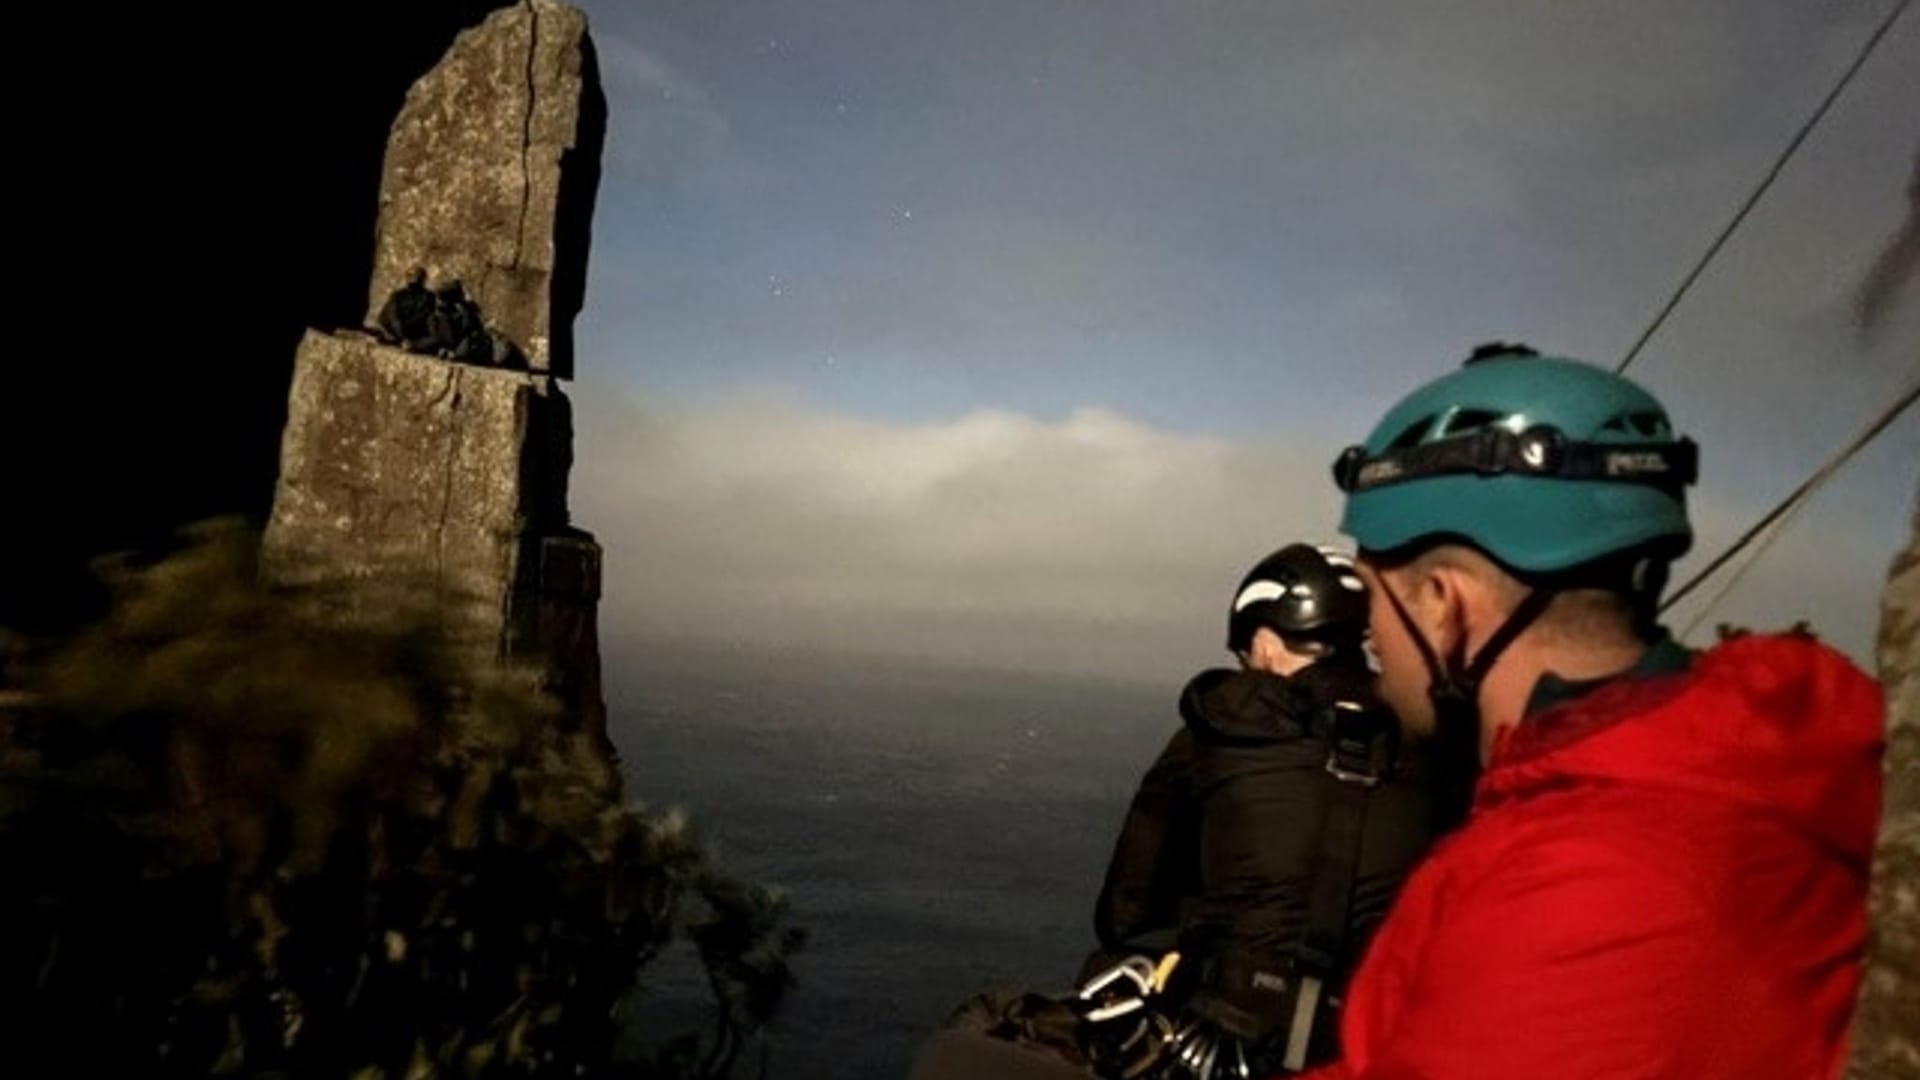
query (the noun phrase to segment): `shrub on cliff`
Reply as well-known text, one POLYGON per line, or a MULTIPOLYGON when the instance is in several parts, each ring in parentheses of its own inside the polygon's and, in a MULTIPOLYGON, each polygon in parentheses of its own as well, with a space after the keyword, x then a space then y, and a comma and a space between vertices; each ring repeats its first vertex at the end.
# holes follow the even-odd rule
POLYGON ((217 523, 158 561, 104 565, 115 599, 109 617, 68 640, 25 643, 5 677, 22 694, 0 709, 0 875, 4 875, 9 1020, 52 1044, 65 1064, 117 1064, 130 1074, 336 1076, 718 1076, 730 1071, 743 1040, 772 1016, 789 981, 788 958, 802 941, 776 891, 726 877, 707 860, 683 817, 651 813, 623 799, 618 771, 585 735, 565 733, 531 676, 467 658, 431 609, 396 591, 354 608, 383 614, 350 627, 317 614, 329 598, 272 591, 258 585, 247 531, 217 523), (643 1032, 637 1049, 619 1033, 619 1004, 648 963, 676 941, 692 942, 710 977, 716 1021, 706 1033, 643 1032))

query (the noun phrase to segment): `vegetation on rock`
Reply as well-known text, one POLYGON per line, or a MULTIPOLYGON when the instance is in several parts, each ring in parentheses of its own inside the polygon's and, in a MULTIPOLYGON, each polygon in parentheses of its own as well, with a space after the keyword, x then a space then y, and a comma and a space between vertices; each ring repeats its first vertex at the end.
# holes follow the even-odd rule
POLYGON ((771 1018, 791 980, 788 960, 803 940, 777 890, 727 877, 706 856, 684 815, 653 812, 624 798, 619 773, 587 734, 566 731, 533 675, 464 653, 421 591, 383 585, 378 606, 363 594, 345 608, 382 615, 342 624, 338 597, 271 589, 259 583, 250 531, 219 521, 192 531, 164 558, 101 564, 115 599, 108 617, 61 641, 15 641, 0 712, 0 863, 9 938, 4 967, 13 1022, 40 1039, 64 1035, 59 1061, 117 1066, 128 1074, 397 1077, 722 1076, 734 1071, 746 1041, 771 1018), (697 950, 707 973, 714 1023, 688 1032, 621 1031, 644 968, 677 942, 697 950))

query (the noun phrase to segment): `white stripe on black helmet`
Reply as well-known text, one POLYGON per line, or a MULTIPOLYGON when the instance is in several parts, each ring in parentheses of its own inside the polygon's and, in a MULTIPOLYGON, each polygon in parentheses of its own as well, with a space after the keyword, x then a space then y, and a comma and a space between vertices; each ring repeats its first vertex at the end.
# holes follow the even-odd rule
POLYGON ((1351 554, 1334 546, 1295 543, 1274 551, 1248 572, 1236 591, 1229 618, 1228 648, 1238 653, 1247 650, 1257 629, 1267 626, 1285 638, 1314 640, 1338 644, 1357 643, 1364 634, 1367 615, 1365 588, 1355 571, 1351 554))

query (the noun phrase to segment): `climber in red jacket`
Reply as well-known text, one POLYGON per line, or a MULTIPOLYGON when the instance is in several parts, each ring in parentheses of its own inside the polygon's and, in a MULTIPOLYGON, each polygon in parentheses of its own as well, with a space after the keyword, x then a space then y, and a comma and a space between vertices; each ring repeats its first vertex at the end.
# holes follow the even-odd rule
POLYGON ((1838 1076, 1865 951, 1868 871, 1881 802, 1884 699, 1879 685, 1842 655, 1802 633, 1740 635, 1697 654, 1676 644, 1655 621, 1667 565, 1692 545, 1683 489, 1695 480, 1695 444, 1674 434, 1663 406, 1638 385, 1595 366, 1498 345, 1406 397, 1333 470, 1346 499, 1342 528, 1361 548, 1383 696, 1459 777, 1454 828, 1410 878, 1355 978, 1344 1006, 1341 1061, 1311 1075, 1324 1080, 1486 1080, 1606 1077, 1747 1080, 1838 1076))

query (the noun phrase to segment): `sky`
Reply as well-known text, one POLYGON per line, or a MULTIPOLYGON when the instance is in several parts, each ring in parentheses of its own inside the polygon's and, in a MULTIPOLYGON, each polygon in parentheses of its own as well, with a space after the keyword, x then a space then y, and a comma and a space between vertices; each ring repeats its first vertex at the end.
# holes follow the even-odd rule
MULTIPOLYGON (((1617 362, 1864 44, 1892 2, 1400 3, 933 0, 584 0, 610 112, 575 379, 575 518, 607 548, 603 630, 614 640, 676 635, 745 650, 829 648, 1165 682, 1222 661, 1226 601, 1248 565, 1292 539, 1341 542, 1328 463, 1404 394, 1494 338, 1608 364, 1617 362)), ((1697 543, 1681 579, 1798 483, 1920 373, 1920 283, 1911 282, 1871 335, 1854 324, 1853 296, 1904 217, 1920 136, 1920 13, 1901 18, 1631 370, 1703 447, 1697 543)), ((1868 664, 1881 582, 1920 496, 1920 410, 1889 429, 1800 513, 1707 619, 1779 626, 1801 618, 1868 664)))

